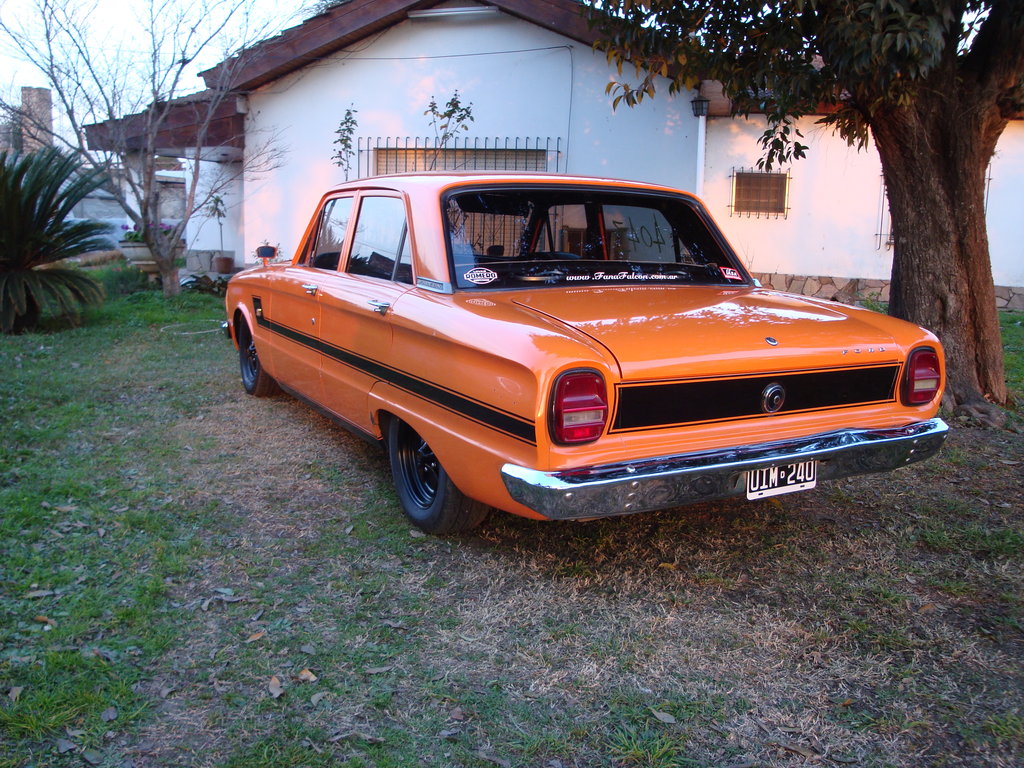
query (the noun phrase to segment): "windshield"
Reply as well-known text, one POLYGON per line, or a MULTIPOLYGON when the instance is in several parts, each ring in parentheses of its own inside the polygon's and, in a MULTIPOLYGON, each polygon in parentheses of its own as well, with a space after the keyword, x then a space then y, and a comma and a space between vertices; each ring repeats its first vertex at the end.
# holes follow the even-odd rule
POLYGON ((683 197, 601 189, 547 188, 478 189, 451 194, 446 201, 447 232, 455 285, 464 289, 493 289, 572 284, 635 284, 736 285, 747 282, 695 205, 683 197))

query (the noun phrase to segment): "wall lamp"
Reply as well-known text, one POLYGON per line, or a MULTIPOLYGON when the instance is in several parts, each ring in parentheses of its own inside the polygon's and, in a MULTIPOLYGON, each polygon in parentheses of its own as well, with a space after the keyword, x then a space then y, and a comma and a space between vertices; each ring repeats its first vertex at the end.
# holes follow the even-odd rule
POLYGON ((708 116, 710 100, 707 98, 699 95, 690 101, 693 113, 695 117, 704 117, 708 116))

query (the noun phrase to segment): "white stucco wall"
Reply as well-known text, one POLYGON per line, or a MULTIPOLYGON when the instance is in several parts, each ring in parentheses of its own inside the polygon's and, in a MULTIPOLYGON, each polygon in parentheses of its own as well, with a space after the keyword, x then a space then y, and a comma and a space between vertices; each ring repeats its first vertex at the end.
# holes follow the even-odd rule
POLYGON ((1024 191, 1024 119, 1010 122, 1001 137, 991 164, 987 211, 988 231, 995 284, 1007 286, 1024 286, 1024 191))
MULTIPOLYGON (((243 183, 240 163, 226 163, 204 162, 200 172, 199 193, 205 197, 213 187, 223 199, 225 215, 219 222, 223 229, 223 250, 236 251, 236 263, 242 263, 243 213, 243 183)), ((205 206, 197 212, 188 223, 185 236, 188 248, 192 250, 205 251, 221 250, 221 229, 216 218, 210 217, 205 206)))
MULTIPOLYGON (((790 210, 787 218, 758 218, 730 214, 732 171, 754 168, 761 154, 758 139, 764 129, 764 118, 743 119, 722 117, 708 119, 704 197, 706 204, 747 266, 755 272, 889 279, 892 253, 878 233, 888 230, 887 213, 882 213, 883 190, 879 157, 871 144, 860 153, 827 130, 814 124, 814 118, 805 119, 800 126, 809 149, 807 157, 791 164, 790 210)), ((992 164, 988 208, 990 244, 994 281, 997 285, 1024 286, 1024 208, 1019 188, 1024 175, 1024 121, 1013 121, 1004 133, 992 164)))
POLYGON ((614 74, 602 55, 559 35, 500 13, 482 17, 406 20, 377 37, 357 44, 349 51, 315 63, 249 95, 248 137, 277 135, 277 146, 286 153, 279 168, 259 178, 245 179, 245 251, 248 255, 264 239, 281 244, 283 253, 292 254, 320 195, 345 177, 332 160, 336 128, 347 107, 357 110, 357 137, 433 136, 425 111, 432 96, 442 106, 457 88, 464 104, 471 104, 474 119, 464 137, 550 137, 561 141, 560 171, 646 180, 692 189, 696 174, 697 119, 692 116, 689 93, 670 98, 666 91, 637 108, 613 111, 605 87, 614 74))

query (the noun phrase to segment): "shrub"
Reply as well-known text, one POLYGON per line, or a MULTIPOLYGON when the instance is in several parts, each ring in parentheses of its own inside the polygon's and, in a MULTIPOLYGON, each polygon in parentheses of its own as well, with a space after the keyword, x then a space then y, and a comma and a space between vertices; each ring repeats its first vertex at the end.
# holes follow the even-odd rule
POLYGON ((101 235, 109 229, 106 224, 93 221, 69 220, 73 207, 104 182, 101 172, 84 170, 77 160, 53 148, 45 148, 27 155, 0 153, 0 330, 4 333, 18 332, 34 327, 45 311, 76 318, 81 307, 101 302, 103 297, 102 287, 80 270, 61 267, 43 269, 39 268, 66 258, 107 247, 101 235))

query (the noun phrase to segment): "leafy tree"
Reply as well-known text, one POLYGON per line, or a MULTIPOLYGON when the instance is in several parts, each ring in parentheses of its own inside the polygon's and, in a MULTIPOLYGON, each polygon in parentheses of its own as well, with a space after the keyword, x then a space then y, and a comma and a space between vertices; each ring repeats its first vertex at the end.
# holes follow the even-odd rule
POLYGON ((78 269, 38 267, 86 252, 105 248, 108 225, 93 221, 68 221, 73 207, 105 182, 101 171, 84 171, 75 158, 51 147, 26 155, 0 153, 0 330, 4 333, 20 332, 35 325, 44 309, 74 317, 80 306, 102 302, 103 293, 100 285, 78 269))
POLYGON ((937 331, 945 346, 948 370, 948 395, 966 411, 990 417, 999 415, 988 403, 1008 403, 985 220, 985 172, 1004 127, 1024 108, 1024 0, 605 0, 590 12, 610 62, 633 65, 639 82, 611 84, 617 102, 634 104, 654 94, 658 76, 669 78, 669 91, 695 86, 702 79, 719 80, 741 115, 764 112, 768 127, 762 139, 767 166, 803 156, 796 121, 805 115, 826 113, 821 120, 852 145, 865 146, 870 136, 878 150, 890 206, 894 244, 890 312, 937 331))

